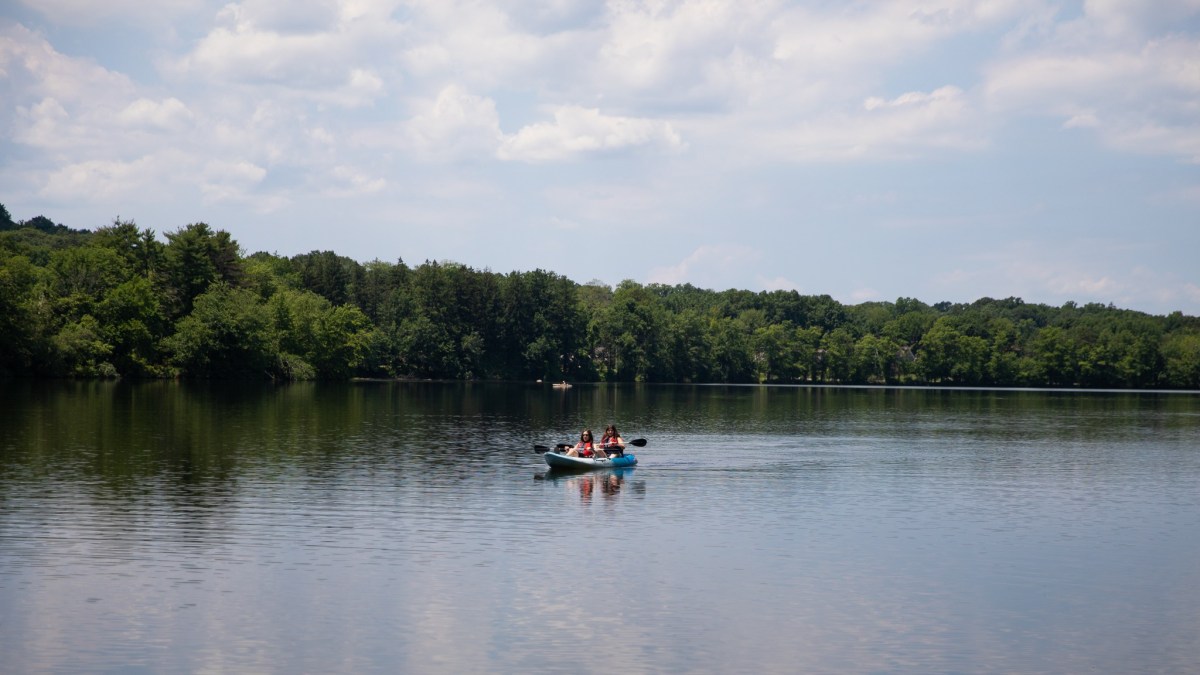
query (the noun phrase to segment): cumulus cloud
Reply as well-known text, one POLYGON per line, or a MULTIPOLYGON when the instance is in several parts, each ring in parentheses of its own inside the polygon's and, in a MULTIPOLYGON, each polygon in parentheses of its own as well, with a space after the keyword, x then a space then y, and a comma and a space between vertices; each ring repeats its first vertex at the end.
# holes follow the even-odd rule
MULTIPOLYGON (((296 204, 296 216, 315 212, 314 199, 368 197, 375 209, 420 209, 421 222, 490 223, 500 218, 537 224, 537 236, 585 232, 597 226, 636 228, 678 245, 654 279, 792 287, 786 260, 735 275, 737 256, 772 258, 776 252, 694 244, 724 237, 711 222, 744 203, 764 222, 803 229, 841 197, 821 190, 865 166, 853 194, 892 195, 885 204, 837 211, 850 219, 870 211, 874 227, 932 221, 940 234, 962 229, 960 213, 987 211, 955 204, 953 195, 910 194, 917 184, 900 178, 914 160, 935 173, 950 160, 977 172, 970 182, 987 202, 996 139, 1017 139, 1030 119, 1112 166, 1134 152, 1167 163, 1200 162, 1200 40, 1195 29, 1200 1, 1087 0, 1068 7, 1054 0, 916 0, 804 3, 775 0, 641 0, 521 2, 514 0, 165 0, 150 7, 133 1, 21 0, 21 19, 0 19, 0 134, 11 152, 0 166, 0 178, 46 200, 81 205, 151 198, 269 212, 296 204), (489 199, 513 209, 502 216, 470 206, 489 199), (89 30, 106 30, 106 38, 87 46, 89 30), (420 206, 401 203, 417 194, 420 206)), ((1148 286, 1121 272, 1085 266, 1051 280, 1030 269, 1027 283, 998 265, 988 268, 1007 284, 1036 293, 1132 293, 1148 286)), ((1171 222, 1187 221, 1196 203, 1194 179, 1174 174, 1140 199, 1171 222)), ((842 298, 869 286, 884 288, 874 279, 848 279, 842 298)), ((1039 149, 1006 147, 1006 157, 1039 158, 1039 149)), ((1055 195, 1015 195, 1022 203, 1054 201, 1055 195)), ((1003 217, 1019 222, 1029 215, 1016 209, 1003 217)))
POLYGON ((329 33, 311 34, 287 34, 258 29, 252 25, 238 23, 234 26, 218 28, 207 35, 190 54, 179 61, 176 68, 184 74, 209 80, 216 79, 254 84, 273 83, 295 86, 328 85, 339 81, 343 72, 338 52, 343 46, 337 35, 329 33))
POLYGON ((530 124, 509 135, 502 132, 496 104, 491 98, 470 93, 460 86, 452 85, 441 90, 434 99, 416 101, 412 116, 402 127, 400 146, 425 161, 448 161, 495 158, 506 161, 537 162, 561 161, 597 153, 612 153, 651 147, 671 152, 684 150, 686 146, 679 134, 667 123, 655 120, 604 115, 599 110, 563 105, 551 111, 552 120, 530 124))
POLYGON ((0 25, 0 91, 6 91, 12 101, 46 98, 55 99, 67 105, 91 105, 102 104, 116 97, 129 95, 136 88, 128 76, 105 68, 88 59, 67 56, 57 51, 42 35, 20 24, 0 25))
POLYGON ((66 201, 80 199, 103 201, 135 196, 141 186, 157 182, 164 167, 163 159, 151 155, 128 161, 92 160, 69 164, 49 173, 40 191, 41 195, 50 199, 66 201))
POLYGON ((415 77, 443 81, 450 76, 468 88, 505 86, 515 81, 543 81, 542 68, 557 72, 555 64, 572 51, 571 45, 580 39, 575 31, 566 31, 541 36, 525 30, 515 18, 515 10, 492 3, 464 2, 456 0, 433 0, 413 3, 409 8, 411 18, 404 27, 399 56, 407 71, 415 77))
POLYGON ((957 87, 945 86, 930 92, 909 92, 891 99, 876 96, 865 98, 857 109, 852 108, 828 110, 780 125, 746 129, 741 138, 743 143, 751 142, 756 156, 796 162, 896 159, 918 156, 939 150, 972 151, 988 146, 986 127, 980 128, 978 111, 966 93, 957 87))
POLYGON ((201 189, 207 202, 211 203, 229 201, 244 202, 252 200, 252 191, 260 184, 267 174, 266 169, 247 160, 210 160, 201 169, 201 189))
POLYGON ((694 86, 698 78, 703 76, 704 64, 719 60, 735 49, 745 34, 742 29, 765 21, 769 15, 759 3, 710 2, 651 3, 624 1, 609 3, 603 42, 598 51, 600 80, 614 83, 618 89, 631 89, 640 94, 665 88, 676 92, 682 88, 694 86))
POLYGON ((124 108, 117 116, 120 122, 131 127, 138 127, 177 131, 181 130, 187 126, 193 118, 191 111, 178 98, 170 97, 159 102, 144 98, 139 98, 124 108))
POLYGON ((319 188, 324 195, 331 197, 343 198, 360 196, 378 192, 386 188, 387 181, 350 166, 334 166, 319 183, 319 188))
POLYGON ((639 148, 656 147, 669 151, 682 151, 686 146, 679 134, 668 123, 655 120, 603 115, 599 110, 582 108, 577 106, 562 106, 553 112, 553 121, 534 124, 526 127, 504 141, 498 152, 498 158, 506 160, 539 162, 561 160, 585 154, 613 152, 639 148))
POLYGON ((392 75, 379 72, 377 63, 386 66, 393 59, 385 58, 403 32, 402 25, 388 17, 388 10, 372 3, 314 0, 292 3, 276 3, 250 0, 227 4, 215 13, 212 27, 196 41, 190 52, 165 60, 161 70, 179 83, 205 87, 238 87, 247 93, 269 88, 275 96, 346 107, 368 106, 384 95, 392 75))
POLYGON ((432 100, 421 100, 414 103, 412 116, 403 126, 402 147, 424 160, 447 161, 491 156, 501 144, 502 135, 495 103, 489 98, 473 94, 456 85, 444 87, 432 100))

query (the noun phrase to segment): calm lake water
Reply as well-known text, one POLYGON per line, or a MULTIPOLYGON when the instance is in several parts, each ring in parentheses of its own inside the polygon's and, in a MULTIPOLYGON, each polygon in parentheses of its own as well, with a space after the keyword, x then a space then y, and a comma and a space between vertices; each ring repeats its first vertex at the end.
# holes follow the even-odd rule
POLYGON ((826 388, 578 385, 564 392, 537 385, 366 382, 277 386, 239 384, 4 382, 0 387, 0 672, 525 673, 1195 673, 1200 663, 1200 394, 1178 394, 826 388), (585 424, 598 432, 613 420, 627 439, 646 438, 636 469, 566 476, 549 473, 532 445, 572 441, 585 424))

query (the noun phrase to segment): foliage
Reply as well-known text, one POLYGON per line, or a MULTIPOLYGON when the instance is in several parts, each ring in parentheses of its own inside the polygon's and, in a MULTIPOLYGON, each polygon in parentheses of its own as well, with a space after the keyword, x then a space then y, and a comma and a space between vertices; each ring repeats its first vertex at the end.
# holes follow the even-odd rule
POLYGON ((119 219, 93 232, 69 229, 42 216, 16 223, 0 204, 0 374, 87 377, 241 377, 295 379, 370 377, 674 382, 896 384, 1200 389, 1200 320, 1178 312, 1158 317, 1101 304, 1046 306, 1012 298, 929 304, 910 298, 846 306, 827 295, 807 296, 791 291, 704 290, 691 285, 577 283, 545 270, 499 274, 448 262, 426 262, 416 267, 377 260, 363 264, 326 250, 288 258, 261 252, 246 257, 228 233, 197 222, 158 238, 153 231, 119 219))

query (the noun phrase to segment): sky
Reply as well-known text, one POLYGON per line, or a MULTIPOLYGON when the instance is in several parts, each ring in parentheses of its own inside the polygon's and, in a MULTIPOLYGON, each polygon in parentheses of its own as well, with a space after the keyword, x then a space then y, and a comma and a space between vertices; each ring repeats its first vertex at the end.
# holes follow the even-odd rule
POLYGON ((500 273, 544 269, 584 283, 623 281, 827 294, 846 304, 914 298, 931 304, 1017 296, 1030 303, 1096 302, 1158 314, 1200 315, 1200 0, 890 0, 886 2, 739 0, 242 0, 1 0, 0 5, 0 201, 17 221, 42 215, 70 227, 93 229, 121 219, 164 235, 199 221, 229 232, 247 254, 331 251, 361 261, 452 261, 500 273))

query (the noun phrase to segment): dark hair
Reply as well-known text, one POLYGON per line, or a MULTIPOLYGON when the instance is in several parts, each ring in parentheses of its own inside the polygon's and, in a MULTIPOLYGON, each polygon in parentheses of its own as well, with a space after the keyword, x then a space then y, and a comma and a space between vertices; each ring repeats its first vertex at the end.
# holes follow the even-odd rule
POLYGON ((605 435, 608 435, 611 429, 611 436, 615 437, 619 437, 620 435, 616 428, 614 424, 609 424, 605 430, 605 435))
POLYGON ((593 437, 592 431, 589 429, 585 429, 581 434, 580 439, 583 440, 585 436, 589 438, 593 437))

